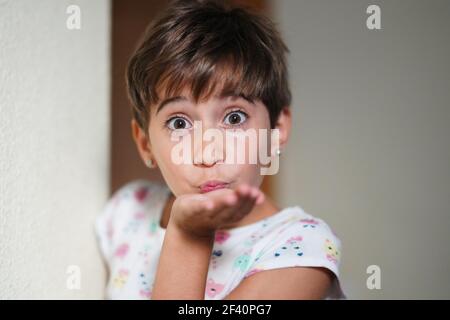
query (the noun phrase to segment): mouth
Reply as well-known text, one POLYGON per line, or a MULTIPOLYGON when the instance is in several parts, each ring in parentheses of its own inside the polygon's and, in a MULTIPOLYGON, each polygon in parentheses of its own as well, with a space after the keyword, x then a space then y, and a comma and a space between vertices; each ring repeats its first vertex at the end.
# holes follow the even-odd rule
POLYGON ((200 192, 203 193, 209 192, 215 190, 229 187, 229 183, 222 181, 212 180, 214 181, 208 181, 202 184, 199 188, 200 188, 200 192))

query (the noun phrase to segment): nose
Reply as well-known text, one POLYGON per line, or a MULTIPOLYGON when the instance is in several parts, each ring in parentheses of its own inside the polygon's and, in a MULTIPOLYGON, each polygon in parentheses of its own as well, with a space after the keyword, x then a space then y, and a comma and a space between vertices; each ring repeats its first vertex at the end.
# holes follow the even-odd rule
POLYGON ((212 167, 218 163, 218 161, 215 157, 211 156, 203 156, 198 162, 194 162, 194 165, 198 167, 206 167, 204 168, 212 167))
POLYGON ((224 161, 224 143, 223 132, 217 128, 204 126, 199 132, 194 132, 194 142, 193 144, 194 148, 193 152, 194 158, 194 165, 198 167, 211 167, 215 165, 224 161))

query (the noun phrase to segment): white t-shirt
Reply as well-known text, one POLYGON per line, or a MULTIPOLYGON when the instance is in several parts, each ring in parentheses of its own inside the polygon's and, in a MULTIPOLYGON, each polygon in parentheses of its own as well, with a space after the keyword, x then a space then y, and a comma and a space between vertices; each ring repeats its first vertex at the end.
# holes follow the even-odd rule
MULTIPOLYGON (((339 285, 339 267, 341 252, 341 242, 325 222, 304 212, 299 206, 286 208, 275 214, 254 223, 231 229, 216 231, 215 238, 210 260, 204 299, 223 299, 245 278, 257 272, 265 270, 289 267, 323 267, 332 271, 335 276, 332 287, 327 297, 336 299, 345 298, 339 285)), ((100 249, 109 271, 109 276, 106 291, 106 299, 150 299, 164 236, 166 230, 160 227, 160 219, 166 201, 171 193, 165 185, 141 179, 130 182, 119 189, 108 201, 103 211, 96 219, 95 229, 100 249)))

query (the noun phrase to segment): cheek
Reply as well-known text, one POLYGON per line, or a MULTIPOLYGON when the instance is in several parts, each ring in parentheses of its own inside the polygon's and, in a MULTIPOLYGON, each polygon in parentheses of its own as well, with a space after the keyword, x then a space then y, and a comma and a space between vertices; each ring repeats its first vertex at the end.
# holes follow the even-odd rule
POLYGON ((251 185, 255 187, 259 187, 262 182, 263 177, 260 173, 260 166, 253 164, 236 164, 234 165, 224 165, 227 166, 225 170, 228 174, 232 174, 234 177, 238 177, 237 182, 240 183, 245 183, 251 185))
POLYGON ((172 163, 169 158, 168 160, 159 164, 159 168, 163 177, 165 182, 171 190, 176 197, 182 194, 191 192, 190 187, 187 182, 190 176, 186 170, 187 169, 185 165, 177 165, 172 163))
POLYGON ((236 134, 228 140, 224 142, 223 148, 224 152, 223 156, 229 161, 233 161, 239 164, 243 161, 247 163, 260 166, 261 165, 266 165, 269 157, 271 156, 271 128, 249 128, 246 132, 252 131, 252 134, 241 134, 236 134))
POLYGON ((166 143, 160 139, 156 139, 156 141, 152 142, 152 152, 157 161, 159 166, 161 167, 165 165, 170 164, 168 160, 169 158, 170 160, 170 154, 171 146, 166 143))
POLYGON ((177 196, 177 195, 185 193, 189 191, 189 187, 186 181, 189 181, 189 179, 192 175, 192 166, 188 165, 180 164, 176 164, 172 159, 172 148, 176 143, 169 140, 161 138, 156 141, 152 144, 153 153, 156 160, 158 164, 158 166, 165 181, 173 193, 177 196))
POLYGON ((252 165, 250 169, 251 171, 251 176, 249 179, 249 184, 253 185, 251 186, 259 187, 261 184, 263 180, 264 176, 261 175, 260 166, 258 165, 252 165))
POLYGON ((154 145, 154 155, 159 166, 163 174, 168 174, 173 173, 175 176, 180 170, 180 166, 174 163, 171 158, 172 156, 172 146, 170 141, 166 141, 166 143, 162 142, 154 145))

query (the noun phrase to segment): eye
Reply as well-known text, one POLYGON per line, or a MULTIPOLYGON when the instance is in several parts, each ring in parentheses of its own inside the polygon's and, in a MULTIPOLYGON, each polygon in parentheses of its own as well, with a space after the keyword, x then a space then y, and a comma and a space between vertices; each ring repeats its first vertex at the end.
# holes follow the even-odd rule
POLYGON ((225 124, 235 126, 240 125, 246 121, 248 117, 248 116, 245 112, 241 111, 233 111, 226 115, 224 122, 225 120, 225 124))
POLYGON ((192 127, 191 123, 186 119, 182 117, 178 116, 170 118, 166 123, 166 126, 171 130, 175 130, 188 129, 192 127))

